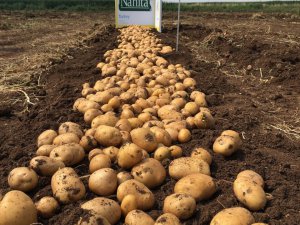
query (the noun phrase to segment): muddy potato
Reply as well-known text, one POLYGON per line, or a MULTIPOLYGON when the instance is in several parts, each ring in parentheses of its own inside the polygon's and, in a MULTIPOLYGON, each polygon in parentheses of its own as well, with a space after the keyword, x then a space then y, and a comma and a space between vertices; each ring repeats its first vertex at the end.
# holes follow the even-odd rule
POLYGON ((199 112, 199 106, 194 102, 189 102, 184 106, 184 110, 188 113, 188 116, 193 116, 199 112))
POLYGON ((8 183, 11 189, 26 192, 32 190, 37 186, 38 182, 38 176, 34 170, 30 168, 26 167, 19 167, 15 168, 9 173, 8 178, 8 183))
POLYGON ((40 146, 36 152, 36 155, 39 156, 49 156, 52 150, 56 147, 58 146, 52 145, 43 145, 41 146, 40 146))
POLYGON ((240 148, 242 144, 242 141, 238 132, 231 130, 226 130, 222 132, 221 135, 222 136, 230 136, 234 138, 238 149, 239 148, 240 148))
POLYGON ((151 127, 150 129, 154 134, 158 143, 161 143, 166 146, 170 146, 172 143, 172 139, 168 132, 165 129, 157 127, 158 126, 153 126, 155 127, 151 127))
POLYGON ((66 167, 62 161, 58 160, 45 156, 36 156, 38 157, 34 157, 30 162, 30 168, 31 168, 38 174, 42 176, 52 176, 58 169, 66 167))
POLYGON ((228 208, 224 209, 215 215, 210 223, 210 225, 251 225, 253 222, 254 224, 254 218, 248 210, 244 208, 240 207, 234 207, 232 208, 228 208))
POLYGON ((66 167, 59 170, 52 176, 51 183, 52 192, 54 197, 60 202, 64 204, 70 203, 71 202, 75 202, 81 199, 85 196, 86 191, 84 185, 77 174, 74 169, 69 167, 66 167))
POLYGON ((37 142, 37 146, 40 147, 44 145, 52 145, 53 141, 57 136, 58 135, 56 131, 52 130, 47 130, 43 132, 38 136, 37 142))
POLYGON ((76 100, 73 106, 73 109, 78 111, 82 113, 84 113, 89 109, 100 109, 100 105, 97 102, 83 98, 80 98, 76 100))
POLYGON ((121 206, 121 210, 124 217, 126 217, 127 214, 131 211, 137 209, 137 200, 135 196, 136 195, 132 195, 130 194, 126 196, 125 196, 122 201, 121 206))
POLYGON ((159 161, 163 161, 165 159, 170 159, 171 157, 171 152, 170 148, 169 148, 165 146, 160 146, 162 147, 158 147, 156 151, 155 149, 154 156, 154 158, 159 161))
POLYGON ((205 161, 210 165, 211 165, 212 161, 212 157, 210 153, 205 149, 200 147, 198 147, 194 149, 191 154, 191 157, 197 157, 205 161))
POLYGON ((83 160, 85 153, 84 149, 78 144, 74 143, 69 143, 71 144, 67 144, 61 145, 57 147, 52 150, 49 157, 53 159, 55 159, 61 161, 67 166, 75 165, 76 164, 83 160))
POLYGON ((213 151, 216 153, 220 154, 224 156, 229 156, 231 155, 238 150, 238 145, 233 137, 229 136, 219 136, 215 141, 213 145, 213 151))
POLYGON ((168 120, 170 121, 164 120, 164 126, 166 129, 170 128, 168 129, 173 129, 178 131, 178 132, 182 129, 186 129, 187 125, 186 121, 184 120, 180 121, 168 120))
POLYGON ((125 220, 126 225, 154 225, 155 221, 149 215, 144 212, 140 210, 133 210, 129 212, 126 217, 125 220))
POLYGON ((165 198, 163 206, 163 212, 166 213, 171 213, 173 214, 180 219, 186 219, 190 218, 193 214, 196 208, 196 202, 194 198, 190 195, 181 193, 177 193, 168 196, 165 198))
POLYGON ((78 221, 77 225, 100 225, 98 224, 103 225, 111 225, 106 218, 100 215, 98 215, 88 212, 84 217, 80 217, 79 221, 78 221))
POLYGON ((108 147, 104 149, 103 148, 103 153, 108 156, 110 157, 111 161, 112 162, 116 162, 118 153, 119 151, 119 149, 113 146, 109 147, 108 147))
POLYGON ((97 197, 93 199, 88 201, 81 205, 82 209, 91 211, 92 214, 102 216, 107 219, 110 224, 113 225, 117 223, 120 219, 121 215, 121 209, 119 204, 115 201, 107 198, 101 197, 97 197))
POLYGON ((80 139, 83 135, 83 131, 82 133, 81 127, 80 125, 73 122, 66 122, 62 123, 59 127, 58 132, 59 134, 72 133, 76 134, 80 139))
POLYGON ((165 213, 163 214, 157 218, 157 219, 154 225, 182 225, 180 221, 174 214, 170 213, 165 213))
POLYGON ((245 179, 243 180, 249 180, 259 185, 263 188, 264 186, 264 181, 262 177, 257 173, 255 171, 249 170, 245 170, 241 172, 237 175, 237 179, 241 180, 245 179))
POLYGON ((198 107, 207 107, 207 102, 205 96, 206 95, 200 95, 196 96, 194 100, 198 107))
POLYGON ((100 154, 104 154, 102 150, 98 148, 94 148, 96 149, 91 150, 88 155, 89 162, 90 161, 91 161, 94 156, 95 158, 95 156, 100 154))
POLYGON ((215 120, 211 114, 210 112, 206 111, 201 111, 195 115, 194 118, 194 122, 197 128, 202 129, 210 129, 215 127, 215 120))
POLYGON ((141 161, 143 156, 142 150, 140 147, 133 143, 126 143, 120 148, 117 157, 118 165, 122 168, 126 169, 130 169, 141 161))
POLYGON ((61 145, 73 143, 79 143, 80 141, 79 137, 76 134, 72 133, 63 133, 65 134, 61 134, 54 138, 56 139, 53 140, 53 144, 56 145, 61 145))
POLYGON ((174 193, 183 193, 191 195, 197 201, 201 201, 207 199, 209 199, 216 191, 216 187, 215 183, 211 177, 207 175, 199 173, 194 173, 196 174, 191 174, 180 179, 175 185, 174 189, 174 193))
POLYGON ((31 199, 31 198, 21 191, 17 191, 15 190, 9 192, 5 195, 0 203, 0 225, 28 225, 37 223, 37 211, 35 206, 31 199))
POLYGON ((90 173, 92 173, 100 169, 105 168, 110 168, 111 166, 111 162, 110 157, 104 154, 104 153, 102 154, 98 154, 94 156, 91 160, 89 165, 89 169, 90 173))
POLYGON ((143 122, 139 119, 135 117, 133 118, 129 118, 128 120, 130 124, 132 129, 135 129, 143 126, 143 122))
POLYGON ((84 114, 84 120, 87 124, 91 124, 92 120, 98 116, 104 114, 98 109, 88 109, 84 114))
POLYGON ((171 128, 168 128, 164 129, 168 132, 170 136, 172 141, 175 142, 178 140, 178 133, 180 133, 176 130, 171 128))
POLYGON ((97 148, 97 144, 98 144, 96 140, 93 136, 88 136, 86 135, 82 137, 79 143, 83 148, 86 152, 89 152, 90 150, 95 148, 96 146, 97 148))
POLYGON ((158 186, 162 184, 166 177, 166 173, 165 169, 162 165, 158 160, 151 158, 149 158, 144 160, 140 163, 134 167, 132 169, 131 173, 135 180, 139 181, 145 185, 149 188, 153 188, 158 186))
POLYGON ((130 132, 132 128, 131 129, 131 125, 129 121, 127 120, 129 119, 121 119, 116 123, 115 127, 119 129, 121 131, 125 131, 130 132))
POLYGON ((120 131, 122 138, 122 144, 126 144, 127 143, 132 142, 130 132, 124 131, 120 131))
POLYGON ((100 169, 92 173, 89 178, 89 184, 88 182, 89 188, 90 190, 98 195, 104 196, 108 196, 113 194, 116 190, 117 186, 117 175, 115 171, 113 169, 109 168, 102 168, 104 169, 100 169))
POLYGON ((210 169, 208 163, 203 160, 197 158, 187 157, 182 157, 174 160, 170 163, 169 168, 169 174, 172 178, 177 179, 179 179, 190 174, 195 173, 201 173, 206 175, 210 175, 210 169))
POLYGON ((138 209, 140 209, 146 211, 152 208, 155 202, 154 196, 152 192, 142 183, 134 179, 132 179, 124 182, 120 184, 117 190, 117 197, 120 202, 128 195, 131 194, 135 196, 137 201, 137 205, 138 209))
POLYGON ((178 134, 178 141, 181 143, 185 143, 191 140, 192 136, 190 131, 187 129, 181 129, 178 134))
POLYGON ((151 132, 149 128, 139 128, 135 129, 130 132, 133 143, 134 143, 140 147, 148 152, 152 152, 156 149, 158 144, 155 136, 153 132, 151 132))
POLYGON ((100 125, 96 130, 95 136, 94 136, 98 143, 104 146, 117 146, 121 144, 122 142, 122 136, 119 130, 116 128, 104 125, 100 125))
POLYGON ((174 158, 178 158, 182 156, 183 152, 181 147, 174 145, 169 147, 171 153, 171 157, 174 158))
POLYGON ((59 205, 56 199, 52 197, 48 196, 46 196, 42 198, 37 202, 35 204, 36 208, 39 215, 44 218, 50 218, 55 215, 55 214, 58 210, 59 209, 59 205))
POLYGON ((111 126, 109 127, 114 127, 118 121, 118 119, 113 113, 109 113, 107 112, 106 114, 102 115, 100 115, 94 118, 91 123, 91 127, 93 128, 97 128, 102 125, 111 126))
POLYGON ((130 173, 126 171, 121 171, 123 172, 119 172, 117 175, 117 177, 118 185, 119 185, 124 182, 128 180, 133 179, 133 177, 130 173))

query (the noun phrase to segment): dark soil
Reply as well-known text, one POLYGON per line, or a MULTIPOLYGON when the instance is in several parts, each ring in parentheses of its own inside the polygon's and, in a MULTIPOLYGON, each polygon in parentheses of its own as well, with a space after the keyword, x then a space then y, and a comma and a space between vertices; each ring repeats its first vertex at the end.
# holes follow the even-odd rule
MULTIPOLYGON (((300 69, 299 54, 300 50, 285 43, 284 49, 280 43, 271 43, 263 39, 255 39, 254 35, 246 37, 230 34, 230 28, 227 34, 223 26, 189 25, 182 26, 180 53, 170 54, 167 58, 173 63, 180 63, 192 71, 193 76, 197 81, 198 89, 206 93, 209 105, 217 122, 215 130, 194 130, 192 142, 182 145, 185 155, 189 155, 193 148, 201 146, 210 150, 214 159, 211 168, 212 174, 218 185, 218 190, 211 200, 198 203, 196 216, 185 222, 189 225, 208 225, 215 214, 224 208, 241 205, 233 195, 232 183, 239 172, 245 169, 252 169, 262 175, 266 183, 265 191, 270 194, 270 198, 265 209, 253 214, 257 222, 263 222, 273 225, 300 225, 299 210, 300 188, 299 140, 267 126, 276 123, 277 117, 286 121, 292 118, 299 104, 299 73, 300 69), (215 154, 211 151, 213 142, 218 135, 225 129, 231 129, 239 131, 243 137, 243 148, 228 159, 215 154), (264 68, 264 72, 275 68, 272 72, 273 79, 265 83, 261 82, 257 68, 264 68), (251 65, 251 69, 238 76, 229 76, 221 71, 232 71, 233 65, 236 70, 241 71, 251 65), (279 62, 281 66, 276 67, 279 62)), ((78 122, 84 126, 82 115, 72 111, 72 106, 76 98, 80 97, 81 85, 85 82, 92 83, 101 78, 94 66, 101 60, 105 51, 116 47, 116 41, 117 31, 111 27, 107 27, 96 37, 88 41, 89 48, 69 52, 74 58, 57 65, 41 77, 45 86, 40 92, 44 95, 37 104, 29 108, 30 112, 17 116, 11 111, 7 109, 0 110, 0 192, 5 193, 10 190, 6 181, 9 171, 18 166, 27 166, 30 160, 35 154, 37 136, 46 129, 57 129, 60 123, 67 121, 78 122)), ((79 217, 86 213, 78 208, 81 202, 63 206, 57 214, 49 220, 44 220, 40 218, 39 222, 46 224, 72 225, 77 223, 79 217)), ((156 208, 148 213, 156 219, 161 213, 162 203, 167 194, 172 194, 175 181, 168 178, 160 188, 154 191, 156 198, 156 208)), ((50 178, 41 178, 38 187, 29 194, 36 200, 46 195, 51 195, 50 178)), ((165 43, 173 44, 176 29, 166 26, 163 33, 159 35, 165 43)), ((86 161, 75 167, 80 176, 88 173, 88 165, 86 161)), ((85 201, 94 197, 92 193, 88 192, 85 201)), ((298 125, 295 117, 293 125, 298 125)))

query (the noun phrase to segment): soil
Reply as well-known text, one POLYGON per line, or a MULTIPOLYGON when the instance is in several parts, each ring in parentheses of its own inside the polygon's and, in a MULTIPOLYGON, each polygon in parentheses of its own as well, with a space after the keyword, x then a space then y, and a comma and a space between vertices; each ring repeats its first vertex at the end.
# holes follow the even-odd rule
MULTIPOLYGON (((180 40, 179 53, 173 53, 165 57, 172 63, 180 63, 192 71, 192 75, 197 81, 197 88, 206 93, 209 106, 216 120, 216 128, 212 130, 193 130, 193 137, 191 142, 182 145, 185 155, 189 155, 193 148, 203 146, 213 154, 212 175, 217 181, 218 191, 211 199, 197 204, 197 211, 193 217, 183 224, 190 225, 208 225, 215 214, 224 208, 242 206, 233 195, 232 183, 239 172, 246 169, 252 169, 262 175, 266 183, 265 190, 268 194, 269 200, 264 210, 252 213, 257 222, 264 222, 273 225, 300 225, 299 206, 300 193, 299 134, 295 130, 299 125, 300 81, 299 76, 300 66, 299 43, 300 29, 299 20, 286 17, 265 15, 258 19, 246 14, 204 14, 186 13, 183 17, 180 40), (213 142, 222 130, 231 129, 241 132, 243 139, 243 148, 228 159, 215 154, 211 151, 213 142)), ((18 166, 27 166, 30 160, 35 155, 37 135, 46 129, 57 129, 60 123, 67 121, 79 122, 84 127, 82 116, 71 109, 76 98, 80 97, 81 85, 85 82, 93 83, 101 77, 95 66, 101 60, 105 51, 117 47, 116 39, 118 32, 111 26, 107 26, 86 42, 87 48, 70 50, 69 54, 72 58, 54 66, 41 76, 43 87, 36 90, 36 95, 41 96, 36 104, 29 107, 29 112, 18 114, 11 110, 0 112, 0 169, 0 194, 10 191, 6 181, 9 171, 18 166)), ((84 213, 79 207, 83 200, 73 204, 62 206, 59 212, 49 220, 38 219, 44 225, 56 224, 65 225, 75 224, 84 213)), ((162 203, 167 194, 172 194, 175 181, 168 178, 161 187, 154 191, 156 198, 156 206, 149 213, 154 219, 161 215, 162 203)), ((174 14, 167 14, 163 33, 159 35, 164 43, 174 45, 176 28, 168 22, 173 20, 174 14)), ((35 200, 47 195, 51 195, 50 178, 41 178, 38 187, 28 194, 35 200)), ((80 176, 88 174, 88 165, 86 160, 74 168, 80 176)), ((96 196, 88 192, 85 201, 96 196)))

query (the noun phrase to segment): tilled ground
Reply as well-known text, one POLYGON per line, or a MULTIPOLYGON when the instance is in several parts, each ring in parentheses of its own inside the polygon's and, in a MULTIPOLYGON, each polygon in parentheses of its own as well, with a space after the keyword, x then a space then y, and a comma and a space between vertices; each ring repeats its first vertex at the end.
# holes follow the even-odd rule
MULTIPOLYGON (((191 225, 207 225, 215 214, 224 208, 240 205, 233 194, 232 183, 238 173, 245 169, 253 169, 264 177, 266 184, 265 191, 271 195, 265 210, 254 213, 255 219, 266 223, 296 225, 300 224, 299 213, 300 186, 299 149, 299 114, 298 110, 300 101, 299 96, 300 86, 299 82, 300 60, 299 37, 300 31, 299 22, 285 18, 265 16, 253 19, 250 15, 200 15, 191 13, 184 16, 181 37, 180 53, 172 53, 166 58, 173 63, 180 63, 193 72, 193 76, 197 81, 198 89, 206 93, 209 106, 217 122, 215 130, 194 130, 192 142, 182 145, 185 155, 189 155, 194 146, 202 146, 210 150, 214 159, 211 167, 212 175, 217 180, 218 190, 211 200, 198 203, 196 215, 185 223, 191 225), (225 129, 233 129, 242 133, 244 145, 240 151, 226 159, 211 152, 212 144, 216 137, 225 129)), ((45 87, 39 90, 40 101, 30 108, 30 112, 22 115, 4 114, 0 117, 0 191, 5 194, 9 189, 6 181, 9 171, 14 167, 28 165, 29 160, 34 156, 36 149, 35 141, 39 133, 46 129, 57 129, 59 124, 68 120, 84 124, 82 116, 72 111, 74 100, 80 96, 81 86, 84 82, 94 82, 101 78, 94 66, 101 60, 105 50, 116 48, 116 38, 118 33, 112 26, 108 26, 87 42, 87 49, 70 51, 73 58, 53 67, 50 71, 41 76, 45 87)), ((39 220, 44 224, 74 224, 82 213, 78 206, 81 202, 63 206, 58 214, 49 220, 39 220)), ((154 191, 156 198, 155 208, 148 213, 155 218, 161 213, 163 198, 172 192, 175 181, 168 178, 161 187, 154 191)), ((41 178, 37 188, 30 193, 34 200, 51 193, 50 178, 41 178)), ((174 45, 175 29, 173 25, 167 23, 161 37, 164 43, 174 45)), ((88 162, 75 166, 80 176, 88 173, 88 162)), ((94 198, 94 194, 88 192, 86 199, 94 198)), ((168 13, 167 21, 171 20, 173 15, 168 13)))

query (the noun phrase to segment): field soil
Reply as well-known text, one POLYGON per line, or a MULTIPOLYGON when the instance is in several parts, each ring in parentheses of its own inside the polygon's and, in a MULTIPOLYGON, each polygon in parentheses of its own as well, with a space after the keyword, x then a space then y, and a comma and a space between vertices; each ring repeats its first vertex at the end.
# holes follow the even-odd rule
MULTIPOLYGON (((233 195, 232 183, 239 172, 246 169, 252 169, 262 175, 266 183, 265 190, 268 194, 268 202, 264 210, 252 213, 257 222, 264 222, 273 225, 299 225, 300 200, 300 135, 299 131, 300 121, 299 109, 300 103, 300 19, 286 15, 246 14, 219 14, 183 13, 182 20, 179 52, 165 56, 172 63, 180 63, 192 71, 192 75, 197 82, 197 88, 206 93, 209 106, 216 120, 216 128, 212 130, 193 130, 193 137, 191 142, 181 145, 188 156, 194 147, 205 147, 213 154, 213 162, 211 168, 212 176, 216 179, 218 190, 212 199, 198 203, 196 215, 183 223, 187 225, 208 225, 215 214, 224 208, 241 205, 233 195), (221 132, 227 129, 239 131, 243 139, 243 145, 240 151, 227 158, 212 153, 212 144, 221 132)), ((14 95, 2 93, 1 100, 7 101, 0 108, 0 193, 4 194, 10 190, 6 181, 9 173, 15 167, 28 165, 36 150, 36 137, 46 129, 57 129, 60 123, 67 121, 79 122, 84 128, 83 116, 71 110, 75 100, 80 97, 81 85, 85 82, 93 83, 102 77, 95 66, 100 62, 105 51, 116 47, 118 31, 108 24, 112 15, 102 23, 94 26, 94 33, 84 40, 84 47, 68 48, 67 55, 71 56, 53 65, 36 77, 32 76, 32 83, 38 82, 42 85, 31 88, 27 94, 33 104, 22 104, 30 101, 22 95, 14 95), (20 101, 10 102, 10 98, 16 98, 20 101)), ((49 220, 39 218, 39 222, 45 225, 66 225, 75 224, 84 212, 78 207, 83 201, 63 206, 57 214, 49 220)), ((156 206, 149 213, 154 219, 161 215, 162 203, 167 194, 172 194, 175 181, 168 178, 161 187, 154 191, 156 198, 156 206)), ((176 30, 174 23, 177 14, 170 13, 164 15, 164 28, 162 34, 157 34, 164 43, 174 46, 176 30)), ((47 195, 51 195, 50 178, 40 178, 38 187, 28 194, 35 200, 47 195)), ((75 167, 80 176, 88 174, 88 164, 86 160, 75 167)), ((95 197, 94 193, 88 192, 84 201, 95 197)), ((10 55, 0 54, 3 60, 10 55)), ((47 13, 43 17, 46 21, 47 13)), ((67 14, 65 19, 70 19, 67 14)))

